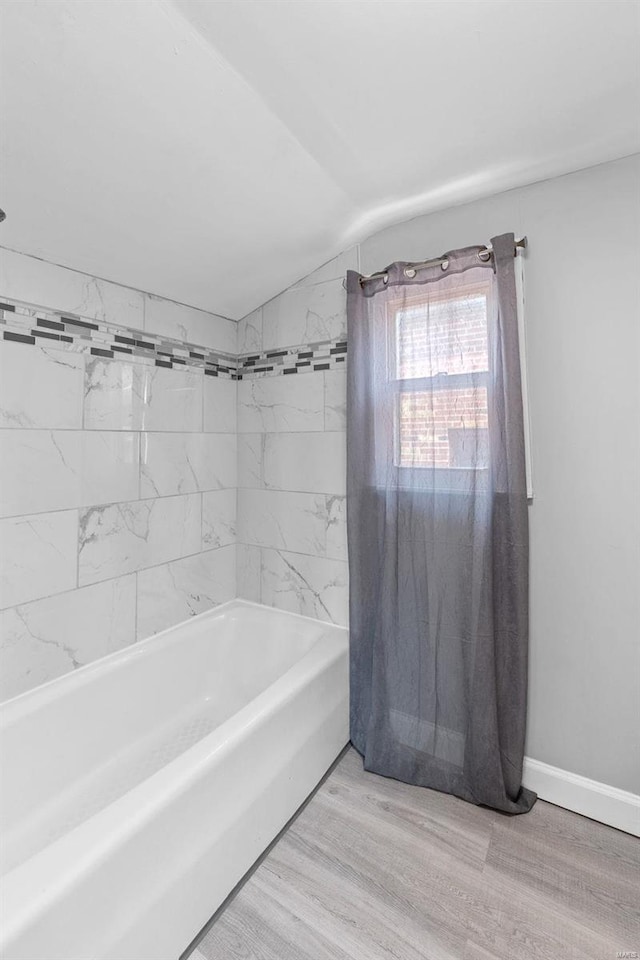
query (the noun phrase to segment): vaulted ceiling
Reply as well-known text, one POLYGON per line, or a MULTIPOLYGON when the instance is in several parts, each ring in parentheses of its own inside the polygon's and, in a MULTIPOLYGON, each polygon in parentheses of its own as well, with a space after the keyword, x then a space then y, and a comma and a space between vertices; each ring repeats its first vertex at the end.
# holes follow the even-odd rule
POLYGON ((2 161, 0 203, 8 218, 0 227, 1 245, 237 319, 355 241, 390 223, 640 150, 639 6, 635 0, 411 0, 5 0, 0 6, 2 41, 2 161))

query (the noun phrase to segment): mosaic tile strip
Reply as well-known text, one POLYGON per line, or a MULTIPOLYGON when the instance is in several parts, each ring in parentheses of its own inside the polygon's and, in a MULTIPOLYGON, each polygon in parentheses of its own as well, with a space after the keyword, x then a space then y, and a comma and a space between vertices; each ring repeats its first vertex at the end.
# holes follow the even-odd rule
POLYGON ((202 346, 100 321, 93 321, 71 313, 56 311, 19 301, 0 299, 0 328, 2 339, 32 345, 49 343, 60 349, 81 352, 94 356, 124 360, 172 369, 188 366, 202 369, 205 375, 240 380, 271 376, 307 373, 341 368, 346 363, 347 341, 325 341, 257 353, 235 356, 202 346))
POLYGON ((347 341, 323 341, 305 345, 238 356, 237 379, 252 379, 262 376, 286 375, 320 371, 339 368, 345 364, 347 352, 347 341))
POLYGON ((46 309, 30 304, 0 298, 0 328, 4 340, 33 344, 46 342, 61 349, 86 353, 93 356, 126 360, 169 368, 189 366, 202 368, 205 375, 235 378, 237 368, 236 357, 201 346, 99 321, 92 321, 74 314, 46 309))

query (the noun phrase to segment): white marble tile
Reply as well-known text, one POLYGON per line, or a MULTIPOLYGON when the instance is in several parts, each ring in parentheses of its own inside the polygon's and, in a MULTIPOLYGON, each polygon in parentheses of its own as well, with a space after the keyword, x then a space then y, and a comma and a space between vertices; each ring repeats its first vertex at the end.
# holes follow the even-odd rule
POLYGON ((77 509, 51 513, 10 518, 0 521, 0 608, 12 606, 72 589, 76 586, 78 517, 77 509))
POLYGON ((148 432, 141 435, 141 461, 140 494, 142 498, 173 495, 225 488, 235 487, 237 478, 237 461, 236 438, 231 434, 189 434, 148 432))
POLYGON ((241 319, 238 323, 237 349, 236 352, 240 355, 245 354, 260 353, 262 350, 262 308, 259 308, 247 316, 241 319))
POLYGON ((262 548, 261 553, 261 601, 267 605, 346 626, 348 620, 348 568, 345 562, 329 559, 307 556, 303 554, 280 551, 262 548))
POLYGON ((267 434, 261 433, 238 434, 237 458, 238 474, 237 482, 239 487, 248 488, 261 488, 263 484, 263 470, 264 448, 267 434))
POLYGON ((261 553, 260 548, 253 545, 238 543, 236 546, 237 596, 255 602, 261 602, 261 553))
POLYGON ((204 431, 216 433, 236 433, 237 423, 237 382, 232 380, 205 376, 203 385, 204 391, 204 431))
POLYGON ((15 516, 70 508, 78 505, 80 494, 81 431, 55 431, 15 429, 0 431, 0 516, 15 516))
POLYGON ((140 430, 149 431, 198 432, 202 430, 203 414, 203 376, 201 370, 188 370, 182 371, 153 367, 144 367, 144 390, 142 398, 140 430))
POLYGON ((204 491, 231 488, 237 487, 237 436, 233 434, 220 434, 212 433, 203 435, 199 440, 199 454, 196 458, 196 468, 200 489, 204 491))
POLYGON ((84 391, 84 425, 86 429, 121 430, 139 430, 141 422, 141 408, 143 400, 144 378, 143 368, 132 362, 87 358, 84 391))
POLYGON ((326 554, 329 558, 347 561, 348 557, 347 546, 347 535, 346 496, 326 496, 327 529, 326 544, 326 554))
POLYGON ((236 564, 235 545, 230 545, 160 566, 138 572, 137 633, 139 639, 147 637, 235 597, 236 593, 236 564))
POLYGON ((238 539, 244 543, 322 556, 326 553, 327 524, 326 499, 325 495, 264 490, 240 489, 238 493, 238 539))
POLYGON ((348 270, 352 270, 359 271, 359 266, 358 247, 354 246, 343 252, 308 275, 295 284, 294 287, 305 287, 333 279, 344 279, 348 270))
POLYGON ((346 380, 346 370, 328 370, 323 373, 324 381, 325 413, 325 431, 346 431, 346 412, 347 408, 346 391, 347 387, 346 380))
POLYGON ((238 382, 238 433, 281 431, 322 431, 324 427, 324 382, 322 376, 315 374, 294 376, 277 376, 238 382))
POLYGON ((145 294, 145 314, 144 327, 146 332, 203 346, 228 354, 236 354, 236 322, 202 310, 170 301, 150 294, 145 294))
POLYGON ((0 431, 0 516, 12 516, 51 511, 138 497, 138 435, 133 433, 27 430, 0 431))
POLYGON ((300 345, 346 337, 346 292, 340 279, 335 279, 309 286, 295 287, 284 292, 263 306, 263 349, 267 350, 289 346, 300 345))
POLYGON ((140 442, 138 433, 121 431, 81 431, 80 436, 80 458, 78 479, 79 493, 77 502, 78 506, 85 506, 124 501, 137 499, 139 495, 139 450, 140 442))
POLYGON ((106 281, 97 279, 75 271, 24 255, 0 249, 0 287, 5 297, 24 301, 55 310, 71 313, 94 320, 129 326, 137 330, 143 330, 143 293, 106 281))
POLYGON ((201 494, 186 495, 95 507, 80 511, 79 554, 79 583, 83 585, 118 576, 199 552, 201 548, 201 494))
POLYGON ((84 355, 43 347, 0 341, 0 427, 11 428, 50 428, 76 429, 81 427, 84 379, 84 355))
POLYGON ((128 576, 7 609, 0 614, 0 657, 2 664, 0 675, 0 698, 4 700, 129 645, 135 638, 135 576, 128 576))
POLYGON ((140 497, 145 498, 192 493, 198 492, 198 478, 194 461, 196 453, 195 443, 202 434, 162 433, 149 432, 141 434, 140 474, 140 497))
POLYGON ((174 370, 110 359, 93 358, 86 363, 84 421, 85 429, 122 430, 144 430, 193 432, 202 430, 203 378, 201 371, 174 370))
POLYGON ((346 435, 340 432, 302 433, 271 433, 266 436, 264 452, 263 477, 265 488, 340 495, 346 494, 346 435))
POLYGON ((202 537, 203 549, 210 549, 224 546, 235 542, 236 536, 236 511, 237 491, 233 489, 208 491, 202 495, 202 537))

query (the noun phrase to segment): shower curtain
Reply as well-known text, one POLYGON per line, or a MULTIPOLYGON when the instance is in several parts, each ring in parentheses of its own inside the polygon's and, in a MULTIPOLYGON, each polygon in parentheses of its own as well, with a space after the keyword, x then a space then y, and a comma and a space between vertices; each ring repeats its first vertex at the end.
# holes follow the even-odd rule
POLYGON ((401 262, 390 265, 382 276, 362 283, 358 273, 348 273, 348 513, 351 661, 351 739, 370 771, 450 793, 469 801, 512 813, 529 811, 536 795, 521 786, 526 710, 528 624, 528 532, 523 417, 519 359, 513 233, 494 238, 490 255, 484 247, 471 247, 447 253, 444 262, 420 270, 401 262))

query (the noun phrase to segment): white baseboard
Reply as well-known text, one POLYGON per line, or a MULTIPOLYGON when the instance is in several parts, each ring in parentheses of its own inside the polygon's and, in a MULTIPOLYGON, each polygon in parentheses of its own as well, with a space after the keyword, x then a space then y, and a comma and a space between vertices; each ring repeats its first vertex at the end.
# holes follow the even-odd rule
POLYGON ((570 772, 527 757, 524 758, 523 785, 539 794, 539 798, 634 835, 640 837, 640 796, 570 772))

